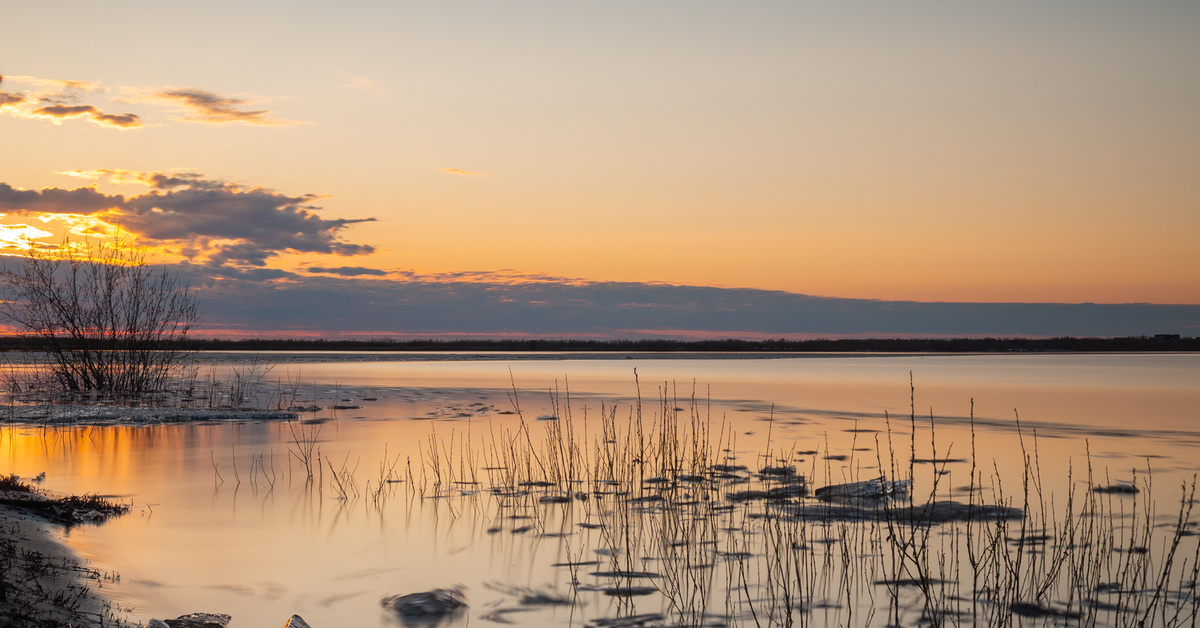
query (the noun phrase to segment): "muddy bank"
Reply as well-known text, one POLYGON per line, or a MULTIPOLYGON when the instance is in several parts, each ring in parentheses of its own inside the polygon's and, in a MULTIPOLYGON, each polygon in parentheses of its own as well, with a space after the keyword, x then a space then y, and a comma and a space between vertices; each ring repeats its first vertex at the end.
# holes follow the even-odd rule
POLYGON ((105 582, 116 577, 112 574, 102 574, 86 566, 64 545, 58 541, 58 528, 101 523, 109 518, 128 513, 128 505, 90 495, 55 498, 14 476, 2 476, 0 480, 0 625, 16 627, 69 626, 82 627, 120 627, 125 625, 117 619, 109 603, 95 591, 105 582))
POLYGON ((0 503, 0 625, 16 628, 33 628, 66 626, 119 628, 127 625, 117 619, 108 601, 95 590, 107 576, 88 568, 64 545, 58 542, 56 526, 14 506, 0 503))

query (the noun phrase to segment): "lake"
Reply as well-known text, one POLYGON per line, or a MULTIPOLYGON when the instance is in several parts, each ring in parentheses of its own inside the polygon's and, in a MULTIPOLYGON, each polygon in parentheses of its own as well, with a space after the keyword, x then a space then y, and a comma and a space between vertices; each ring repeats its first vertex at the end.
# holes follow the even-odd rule
MULTIPOLYGON (((250 381, 261 401, 319 407, 298 421, 0 428, 0 471, 28 476, 46 472, 45 488, 60 493, 100 493, 133 502, 133 513, 102 525, 73 528, 63 540, 98 570, 120 574, 102 588, 131 619, 170 618, 195 611, 233 614, 232 627, 278 625, 295 612, 315 627, 401 625, 380 598, 438 587, 464 586, 472 608, 454 621, 563 626, 652 614, 722 625, 763 623, 763 607, 796 590, 802 599, 785 601, 793 623, 912 623, 930 612, 927 597, 876 573, 890 564, 879 521, 806 523, 791 510, 786 528, 768 514, 812 502, 809 489, 878 477, 912 476, 912 498, 1023 504, 1027 493, 1053 513, 1085 501, 1090 488, 1137 484, 1142 492, 1105 496, 1118 570, 1129 553, 1157 551, 1133 546, 1148 530, 1169 530, 1179 515, 1182 490, 1200 469, 1200 354, 1065 355, 916 355, 566 354, 274 354, 205 354, 200 375, 221 386, 250 381), (735 506, 726 496, 774 479, 754 476, 763 466, 789 467, 805 477, 805 497, 735 506), (701 456, 737 468, 726 484, 707 477, 684 485, 679 461, 701 456), (790 558, 791 582, 770 583, 781 530, 792 548, 814 558, 790 558), (631 494, 604 491, 598 467, 617 461, 623 468, 604 472, 633 481, 631 494), (564 606, 521 603, 530 591, 553 592, 574 601, 564 606), (625 583, 654 589, 614 594, 610 576, 592 574, 616 569, 625 583), (552 489, 518 482, 547 475, 563 480, 552 489)), ((965 552, 950 560, 957 608, 985 589, 964 581, 965 552)), ((964 524, 933 528, 949 547, 970 544, 964 524)), ((1187 525, 1177 562, 1191 570, 1196 540, 1187 525)), ((1172 590, 1171 614, 1195 602, 1172 590)), ((1095 576, 1110 588, 1121 575, 1095 576)))

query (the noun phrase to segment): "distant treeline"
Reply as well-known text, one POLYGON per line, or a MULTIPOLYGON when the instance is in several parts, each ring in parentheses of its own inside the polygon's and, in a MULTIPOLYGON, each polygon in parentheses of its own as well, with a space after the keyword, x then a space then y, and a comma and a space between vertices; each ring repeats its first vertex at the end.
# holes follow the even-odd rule
MULTIPOLYGON (((891 338, 864 339, 772 340, 681 340, 659 339, 635 340, 572 340, 568 339, 410 340, 383 339, 367 340, 291 339, 187 339, 184 349, 202 351, 442 351, 519 352, 544 351, 583 352, 780 352, 980 353, 995 352, 1111 352, 1200 351, 1200 338, 1161 335, 1113 338, 1068 337, 1048 338, 949 338, 945 339, 891 338)), ((35 347, 34 339, 11 336, 0 338, 0 350, 29 350, 35 347)))

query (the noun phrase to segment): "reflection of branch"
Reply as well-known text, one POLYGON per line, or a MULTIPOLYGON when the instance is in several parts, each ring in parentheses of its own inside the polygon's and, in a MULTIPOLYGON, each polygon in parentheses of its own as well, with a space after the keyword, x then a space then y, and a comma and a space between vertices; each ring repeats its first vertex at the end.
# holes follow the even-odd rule
POLYGON ((326 462, 331 472, 332 476, 330 486, 335 490, 338 500, 347 500, 352 492, 354 497, 359 497, 359 491, 354 481, 354 473, 357 471, 358 462, 352 470, 347 467, 349 452, 347 452, 346 458, 343 462, 340 470, 333 467, 330 459, 326 456, 326 462))
MULTIPOLYGON (((298 434, 294 423, 288 423, 295 449, 289 448, 289 454, 294 457, 304 466, 306 473, 306 479, 310 482, 314 479, 313 454, 321 426, 321 423, 315 423, 311 429, 307 429, 302 425, 298 434)), ((319 457, 317 461, 319 468, 319 457)))
POLYGON ((224 481, 223 478, 219 472, 218 466, 215 460, 215 455, 210 449, 210 459, 211 459, 215 474, 217 479, 219 479, 222 485, 224 481))

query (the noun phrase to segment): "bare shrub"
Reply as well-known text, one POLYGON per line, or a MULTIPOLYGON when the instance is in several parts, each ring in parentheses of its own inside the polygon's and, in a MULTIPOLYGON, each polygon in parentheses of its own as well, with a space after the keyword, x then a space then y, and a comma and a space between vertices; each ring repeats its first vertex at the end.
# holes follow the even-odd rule
POLYGON ((162 389, 188 357, 181 345, 189 330, 199 322, 198 300, 176 274, 147 264, 143 250, 127 247, 121 239, 97 244, 65 242, 48 250, 33 248, 22 259, 8 259, 0 270, 0 281, 4 292, 0 315, 17 326, 47 357, 47 367, 57 385, 63 390, 115 393, 140 393, 162 389))

